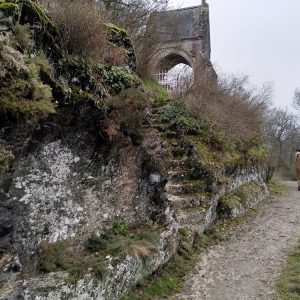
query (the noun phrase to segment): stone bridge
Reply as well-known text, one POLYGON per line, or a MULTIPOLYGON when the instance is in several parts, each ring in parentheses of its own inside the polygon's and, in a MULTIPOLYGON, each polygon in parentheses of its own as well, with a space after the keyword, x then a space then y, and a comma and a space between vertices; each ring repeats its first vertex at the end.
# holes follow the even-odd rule
POLYGON ((193 68, 194 73, 198 72, 208 68, 214 72, 210 60, 211 47, 210 38, 209 7, 205 0, 202 0, 202 5, 159 12, 155 13, 154 17, 157 24, 157 30, 158 36, 157 49, 149 65, 151 69, 152 74, 160 74, 165 73, 175 66, 181 63, 185 64, 193 68))

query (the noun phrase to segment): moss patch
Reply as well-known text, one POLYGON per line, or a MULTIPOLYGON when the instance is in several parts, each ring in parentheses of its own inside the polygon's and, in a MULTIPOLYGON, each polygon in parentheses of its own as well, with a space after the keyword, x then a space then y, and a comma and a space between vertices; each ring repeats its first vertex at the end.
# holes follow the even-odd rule
POLYGON ((171 96, 164 87, 155 80, 153 79, 147 79, 149 80, 144 80, 143 83, 147 90, 149 90, 155 100, 156 104, 160 105, 170 100, 171 98, 171 96))
POLYGON ((13 3, 7 2, 3 1, 0 1, 0 13, 2 12, 4 16, 8 17, 9 16, 13 16, 17 14, 18 10, 18 5, 13 3))
POLYGON ((258 182, 250 182, 245 184, 244 184, 234 191, 232 192, 227 194, 219 199, 217 210, 218 213, 220 217, 227 218, 227 217, 232 218, 232 211, 235 209, 239 209, 241 206, 246 208, 246 203, 251 199, 257 198, 256 197, 256 195, 259 194, 260 190, 261 190, 260 186, 258 182))
POLYGON ((38 73, 38 67, 34 64, 29 64, 29 79, 20 79, 13 81, 6 86, 0 88, 0 111, 4 114, 11 114, 15 116, 21 115, 27 119, 36 120, 40 118, 46 117, 50 113, 54 113, 56 104, 52 100, 52 93, 51 89, 48 85, 44 85, 40 80, 38 73))

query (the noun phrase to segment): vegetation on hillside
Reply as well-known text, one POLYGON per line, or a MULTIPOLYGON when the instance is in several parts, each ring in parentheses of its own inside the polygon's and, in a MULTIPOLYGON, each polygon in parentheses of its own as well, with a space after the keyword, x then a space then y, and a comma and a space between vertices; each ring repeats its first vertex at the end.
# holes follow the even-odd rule
POLYGON ((80 246, 75 247, 74 243, 78 245, 78 241, 72 239, 50 243, 43 241, 39 246, 39 272, 48 273, 58 271, 66 271, 69 275, 65 282, 72 284, 76 284, 78 280, 82 279, 90 270, 96 277, 101 279, 107 271, 107 256, 112 257, 111 263, 116 264, 127 256, 138 258, 147 259, 153 252, 157 251, 157 247, 159 239, 159 234, 160 228, 154 226, 146 225, 142 227, 128 228, 127 224, 120 222, 115 222, 112 227, 100 235, 93 234, 86 239, 80 246))
MULTIPOLYGON (((148 2, 143 0, 133 1, 134 6, 124 6, 122 1, 103 1, 104 8, 90 1, 66 0, 41 1, 47 6, 46 12, 37 0, 0 0, 0 11, 7 19, 8 28, 6 33, 0 35, 0 122, 9 121, 30 124, 37 128, 41 122, 60 108, 71 106, 89 105, 102 112, 105 117, 103 133, 109 142, 113 142, 121 136, 130 136, 133 145, 141 145, 145 127, 155 127, 159 132, 171 157, 181 162, 188 172, 187 179, 195 180, 205 194, 210 196, 217 184, 226 184, 231 176, 243 167, 264 166, 267 160, 267 151, 263 136, 265 113, 270 98, 270 89, 268 85, 259 91, 246 89, 246 78, 221 77, 217 80, 198 74, 191 88, 173 97, 149 75, 143 83, 136 74, 136 62, 132 40, 127 36, 126 31, 110 23, 116 19, 119 25, 126 25, 134 40, 142 36, 143 44, 137 45, 138 60, 144 54, 146 62, 152 52, 142 52, 155 38, 148 32, 140 32, 137 26, 144 25, 152 10, 165 8, 165 1, 148 2), (135 14, 137 18, 130 29, 124 18, 135 14), (113 12, 121 13, 122 18, 116 18, 113 12), (37 31, 38 23, 42 29, 37 31), (117 6, 121 11, 114 11, 117 6)), ((40 243, 40 272, 66 271, 70 274, 69 283, 74 283, 85 275, 89 268, 99 278, 105 273, 104 258, 108 255, 123 257, 128 255, 138 258, 145 258, 155 251, 159 232, 158 228, 129 228, 119 223, 102 235, 93 235, 86 239, 78 253, 72 252, 72 241, 65 241, 52 244, 40 243)), ((189 245, 186 231, 181 228, 178 252, 152 285, 148 280, 140 284, 141 289, 146 291, 145 298, 134 296, 129 299, 146 299, 178 288, 180 280, 197 258, 199 244, 206 244, 205 237, 197 237, 193 246, 189 245)), ((8 171, 13 155, 8 149, 0 145, 0 171, 8 171)), ((183 192, 189 194, 197 193, 193 186, 183 192)))

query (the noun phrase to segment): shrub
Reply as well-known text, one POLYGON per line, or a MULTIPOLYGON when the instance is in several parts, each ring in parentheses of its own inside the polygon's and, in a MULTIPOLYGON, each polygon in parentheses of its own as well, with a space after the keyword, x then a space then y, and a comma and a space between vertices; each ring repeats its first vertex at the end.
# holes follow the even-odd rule
POLYGON ((104 14, 98 9, 96 5, 91 2, 86 2, 79 0, 44 0, 43 2, 49 11, 52 18, 56 24, 60 32, 61 36, 62 46, 74 55, 78 55, 84 58, 87 58, 94 62, 104 61, 103 60, 106 51, 107 41, 107 31, 104 24, 105 22, 104 14))
POLYGON ((257 136, 262 136, 262 131, 265 120, 265 115, 271 94, 271 88, 269 84, 264 85, 261 90, 251 90, 246 88, 248 81, 248 77, 220 75, 217 81, 207 76, 196 74, 194 84, 181 98, 186 104, 191 115, 197 118, 200 116, 205 118, 214 126, 214 130, 219 130, 229 136, 235 143, 243 148, 247 141, 252 139, 257 136))
POLYGON ((140 89, 132 88, 124 91, 120 94, 111 99, 110 106, 114 108, 113 112, 111 116, 117 125, 124 134, 130 136, 134 145, 138 145, 141 143, 143 136, 143 125, 145 113, 144 112, 145 108, 149 105, 149 101, 147 95, 140 89))
POLYGON ((0 35, 0 86, 2 87, 13 78, 16 77, 20 78, 24 78, 28 72, 28 68, 22 55, 20 52, 15 50, 11 45, 11 36, 9 35, 6 36, 0 35))
POLYGON ((33 49, 34 43, 31 37, 31 33, 30 31, 29 24, 24 25, 16 24, 13 28, 13 32, 17 45, 17 47, 22 49, 23 52, 28 51, 26 52, 30 52, 33 49))

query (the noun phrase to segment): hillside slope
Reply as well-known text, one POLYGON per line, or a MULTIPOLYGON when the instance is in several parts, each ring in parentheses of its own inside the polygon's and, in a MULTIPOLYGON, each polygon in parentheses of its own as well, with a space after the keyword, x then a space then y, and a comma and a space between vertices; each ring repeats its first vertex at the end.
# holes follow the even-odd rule
POLYGON ((207 229, 217 217, 235 217, 254 205, 267 193, 263 180, 264 174, 265 150, 256 140, 250 141, 246 149, 240 149, 221 133, 213 131, 207 122, 191 117, 183 104, 170 99, 166 93, 162 98, 154 86, 148 90, 135 73, 136 63, 132 44, 124 31, 110 24, 106 25, 108 42, 126 53, 124 61, 120 65, 104 62, 93 64, 84 58, 72 55, 61 46, 60 33, 49 16, 37 2, 32 0, 12 1, 1 0, 0 5, 0 245, 0 298, 6 299, 118 299, 132 288, 138 280, 158 269, 175 253, 179 242, 178 228, 186 227, 192 244, 194 235, 207 229), (220 197, 244 185, 243 191, 233 197, 220 197))

